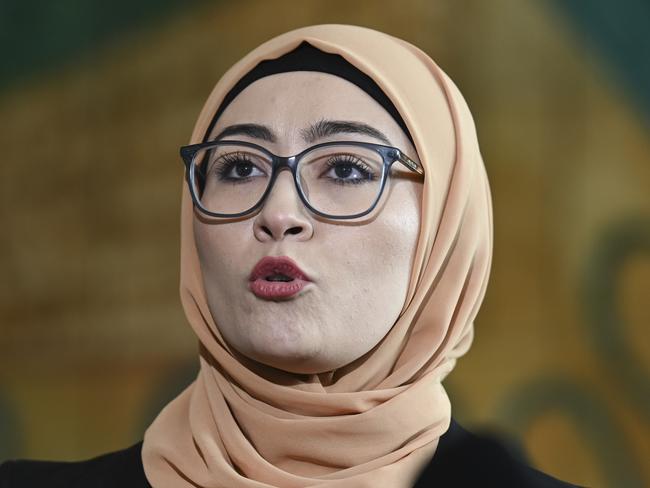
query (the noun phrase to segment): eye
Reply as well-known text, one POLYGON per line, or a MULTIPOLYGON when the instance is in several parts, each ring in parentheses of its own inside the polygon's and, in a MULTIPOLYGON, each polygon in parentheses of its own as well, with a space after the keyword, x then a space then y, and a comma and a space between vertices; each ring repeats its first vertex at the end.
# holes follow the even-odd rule
POLYGON ((327 171, 322 175, 327 178, 338 184, 361 184, 376 180, 377 176, 370 166, 366 165, 363 160, 356 156, 351 154, 342 154, 331 157, 326 163, 327 171))
POLYGON ((235 183, 242 183, 250 180, 254 177, 267 176, 259 167, 255 165, 248 155, 240 153, 231 153, 219 157, 214 163, 210 171, 216 173, 217 178, 221 181, 227 181, 235 183))

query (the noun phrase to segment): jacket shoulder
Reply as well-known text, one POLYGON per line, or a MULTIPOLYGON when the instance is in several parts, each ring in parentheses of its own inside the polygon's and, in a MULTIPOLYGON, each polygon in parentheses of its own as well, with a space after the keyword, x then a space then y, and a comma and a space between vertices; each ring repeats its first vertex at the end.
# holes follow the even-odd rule
POLYGON ((487 486, 537 488, 569 488, 575 486, 556 479, 530 466, 521 453, 498 438, 490 435, 478 435, 467 431, 452 419, 449 430, 441 438, 437 449, 432 459, 421 473, 414 488, 425 488, 437 486, 487 486))
POLYGON ((91 459, 73 462, 40 461, 32 460, 10 460, 0 464, 0 488, 38 488, 42 487, 55 488, 106 488, 118 486, 126 488, 151 488, 145 477, 141 459, 142 441, 128 448, 104 454, 91 459))

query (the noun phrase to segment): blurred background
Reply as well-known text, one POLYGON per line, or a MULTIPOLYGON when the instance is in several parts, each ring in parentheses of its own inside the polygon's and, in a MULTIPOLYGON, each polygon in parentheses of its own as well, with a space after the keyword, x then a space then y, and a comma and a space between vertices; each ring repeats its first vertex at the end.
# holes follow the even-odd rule
POLYGON ((315 23, 356 23, 402 37, 426 51, 458 84, 474 114, 494 198, 495 248, 492 275, 485 302, 477 319, 474 346, 446 381, 456 418, 469 429, 496 431, 518 444, 533 465, 557 477, 586 486, 650 486, 650 89, 650 4, 645 1, 570 0, 248 1, 115 0, 108 2, 73 0, 0 0, 0 461, 13 456, 73 461, 135 444, 161 408, 192 380, 197 370, 197 348, 178 298, 179 264, 179 207, 183 173, 177 147, 186 143, 205 98, 224 71, 258 44, 286 30, 315 23))

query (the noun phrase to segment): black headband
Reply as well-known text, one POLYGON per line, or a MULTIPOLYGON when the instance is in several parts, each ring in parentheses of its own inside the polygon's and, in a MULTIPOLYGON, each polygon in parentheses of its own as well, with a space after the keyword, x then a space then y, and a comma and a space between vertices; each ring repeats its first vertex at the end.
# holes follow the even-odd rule
POLYGON ((216 122, 225 109, 239 93, 256 80, 274 74, 293 71, 313 71, 322 72, 338 76, 354 84, 363 90, 382 106, 393 118, 413 143, 412 138, 401 116, 391 101, 374 81, 367 75, 347 61, 341 55, 323 52, 304 41, 297 48, 276 59, 262 61, 254 68, 241 78, 226 95, 215 114, 204 137, 204 142, 211 132, 216 122))

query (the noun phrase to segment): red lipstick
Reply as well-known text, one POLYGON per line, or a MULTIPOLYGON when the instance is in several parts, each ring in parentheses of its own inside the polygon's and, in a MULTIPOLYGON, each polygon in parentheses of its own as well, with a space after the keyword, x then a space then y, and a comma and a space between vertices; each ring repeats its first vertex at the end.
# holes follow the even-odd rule
POLYGON ((274 256, 266 256, 259 261, 253 269, 249 278, 249 287, 250 291, 260 298, 269 300, 290 298, 302 290, 311 280, 292 259, 286 256, 272 257, 274 256))

